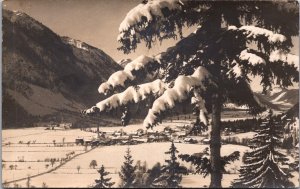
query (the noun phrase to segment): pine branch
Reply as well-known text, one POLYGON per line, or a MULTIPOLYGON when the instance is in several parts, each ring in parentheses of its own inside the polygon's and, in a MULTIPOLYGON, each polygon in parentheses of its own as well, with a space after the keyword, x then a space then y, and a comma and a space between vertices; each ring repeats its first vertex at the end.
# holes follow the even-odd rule
POLYGON ((114 90, 127 87, 134 84, 138 84, 150 81, 154 79, 159 68, 159 63, 153 58, 152 58, 142 55, 137 58, 125 66, 124 70, 118 71, 112 74, 107 81, 103 83, 99 86, 98 90, 100 94, 105 94, 105 95, 113 93, 114 90))
MULTIPOLYGON (((189 76, 179 76, 175 81, 174 87, 165 91, 164 94, 154 101, 152 107, 149 111, 147 116, 144 120, 144 126, 148 127, 152 127, 158 123, 159 117, 160 114, 168 109, 175 107, 175 103, 180 102, 187 99, 189 94, 193 87, 200 87, 205 92, 206 88, 203 84, 204 81, 211 78, 211 76, 209 72, 204 68, 203 67, 199 67, 194 73, 193 75, 189 76)), ((213 82, 211 81, 211 82, 213 86, 213 82)))
POLYGON ((112 95, 112 96, 96 104, 96 105, 89 109, 83 111, 84 114, 88 114, 99 113, 106 111, 107 111, 126 105, 130 103, 137 103, 146 99, 150 97, 156 97, 156 98, 162 95, 163 93, 167 88, 166 84, 164 83, 160 80, 155 80, 155 81, 148 83, 140 85, 138 85, 138 89, 136 91, 136 88, 132 86, 127 88, 124 92, 112 95))

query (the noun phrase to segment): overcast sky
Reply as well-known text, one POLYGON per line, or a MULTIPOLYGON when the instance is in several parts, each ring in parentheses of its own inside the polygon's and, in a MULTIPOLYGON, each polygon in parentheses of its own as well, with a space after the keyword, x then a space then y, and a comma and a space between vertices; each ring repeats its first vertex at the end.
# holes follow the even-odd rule
MULTIPOLYGON (((116 61, 126 58, 134 58, 142 54, 149 55, 154 55, 164 50, 168 47, 174 45, 174 40, 164 41, 161 46, 158 42, 152 49, 148 50, 142 43, 135 52, 125 56, 122 52, 116 49, 121 45, 117 42, 118 30, 119 26, 129 10, 130 10, 141 2, 141 0, 7 0, 3 2, 3 6, 5 9, 22 11, 39 21, 61 36, 66 36, 83 41, 91 45, 101 49, 109 55, 116 61)), ((293 40, 295 46, 292 50, 292 53, 299 55, 299 40, 295 38, 297 40, 293 40)), ((255 91, 261 89, 258 82, 255 82, 252 86, 255 91)), ((185 32, 188 33, 194 29, 189 29, 185 32)))

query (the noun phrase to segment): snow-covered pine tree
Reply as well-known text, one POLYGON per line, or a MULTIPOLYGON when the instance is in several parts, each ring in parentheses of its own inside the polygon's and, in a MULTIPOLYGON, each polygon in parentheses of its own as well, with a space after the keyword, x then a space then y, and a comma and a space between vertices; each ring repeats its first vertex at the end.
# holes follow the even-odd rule
POLYGON ((180 183, 182 179, 182 174, 187 174, 187 168, 180 166, 179 162, 177 160, 177 155, 178 151, 176 147, 172 141, 170 149, 166 152, 164 153, 170 155, 170 159, 165 160, 166 164, 167 165, 163 165, 161 169, 161 174, 158 178, 154 180, 154 186, 158 187, 169 188, 180 188, 180 183))
POLYGON ((286 164, 288 160, 285 155, 279 152, 277 148, 281 145, 281 141, 279 140, 283 138, 283 125, 281 125, 279 121, 274 118, 270 109, 267 120, 261 124, 260 128, 257 133, 251 141, 252 145, 251 144, 252 151, 247 153, 244 159, 244 165, 241 166, 239 178, 234 181, 233 186, 240 188, 247 188, 251 187, 256 188, 288 188, 293 187, 293 184, 288 180, 293 176, 289 173, 281 169, 280 165, 286 164))
POLYGON ((121 168, 121 172, 119 172, 119 175, 121 179, 121 183, 120 187, 124 188, 128 188, 133 187, 133 183, 135 179, 136 175, 135 174, 136 166, 133 165, 133 161, 132 156, 131 157, 129 146, 126 151, 126 155, 124 156, 125 160, 121 168))
POLYGON ((227 102, 232 102, 239 105, 247 105, 251 113, 257 113, 261 110, 256 101, 249 85, 250 80, 249 75, 260 76, 264 92, 274 84, 284 87, 291 86, 293 81, 298 82, 298 57, 289 53, 292 46, 291 36, 298 36, 298 21, 299 13, 297 1, 221 1, 151 0, 145 0, 130 11, 120 25, 118 40, 122 45, 119 49, 125 53, 129 53, 137 48, 137 44, 144 42, 149 49, 155 41, 162 41, 166 39, 181 37, 180 41, 166 51, 154 57, 141 56, 126 65, 123 71, 119 71, 111 75, 107 82, 101 84, 98 92, 112 95, 84 112, 88 114, 101 113, 131 103, 140 103, 151 96, 156 98, 144 121, 144 126, 153 127, 160 121, 163 112, 174 107, 176 103, 185 101, 194 96, 201 110, 199 114, 200 119, 203 123, 211 125, 211 180, 210 187, 220 188, 222 178, 220 149, 221 145, 220 126, 222 103, 227 102), (197 26, 197 30, 183 39, 183 27, 197 26), (125 89, 122 93, 112 94, 119 87, 125 89), (206 120, 208 113, 211 113, 211 123, 206 120), (142 73, 144 77, 137 77, 142 73))
POLYGON ((111 182, 111 178, 106 178, 109 174, 109 172, 105 171, 105 169, 103 165, 102 165, 100 169, 99 168, 98 172, 100 175, 100 179, 97 179, 95 180, 96 184, 94 187, 95 188, 111 188, 115 183, 116 182, 111 182))

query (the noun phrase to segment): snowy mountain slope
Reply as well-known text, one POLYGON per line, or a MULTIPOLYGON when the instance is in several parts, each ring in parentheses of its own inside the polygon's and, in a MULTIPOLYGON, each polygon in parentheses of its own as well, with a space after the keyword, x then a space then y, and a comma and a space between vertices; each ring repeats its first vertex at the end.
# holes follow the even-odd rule
MULTIPOLYGON (((3 10, 3 93, 6 106, 4 106, 3 112, 5 124, 13 124, 18 122, 15 120, 29 120, 45 116, 53 115, 63 111, 79 112, 82 108, 87 107, 100 99, 97 90, 99 83, 106 81, 109 76, 114 72, 122 69, 114 60, 102 51, 83 42, 66 37, 60 37, 48 28, 24 13, 3 10), (23 113, 19 114, 20 110, 21 108, 23 113), (24 118, 18 117, 23 116, 24 118)), ((10 125, 3 125, 5 127, 10 125)))
POLYGON ((277 87, 272 90, 273 91, 268 91, 267 94, 255 93, 255 97, 256 96, 258 101, 263 105, 269 108, 271 108, 275 110, 281 110, 279 111, 287 110, 294 106, 299 100, 299 89, 284 89, 277 87))

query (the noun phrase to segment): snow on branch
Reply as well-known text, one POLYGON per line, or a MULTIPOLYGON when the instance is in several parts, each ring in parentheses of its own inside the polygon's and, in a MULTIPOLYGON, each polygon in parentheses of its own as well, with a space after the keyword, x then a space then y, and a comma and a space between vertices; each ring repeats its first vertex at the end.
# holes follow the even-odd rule
POLYGON ((205 106, 205 101, 201 96, 199 92, 199 91, 196 90, 198 89, 194 89, 194 95, 191 99, 191 104, 194 105, 195 105, 195 107, 199 108, 200 112, 199 110, 199 115, 198 115, 200 120, 205 124, 203 125, 207 125, 208 123, 207 116, 206 116, 208 112, 207 111, 206 107, 205 106))
POLYGON ((269 30, 262 28, 254 26, 250 26, 246 25, 247 26, 241 26, 240 28, 236 28, 238 27, 232 25, 228 27, 228 30, 235 31, 239 31, 243 32, 243 34, 247 35, 246 37, 250 39, 255 39, 260 36, 263 36, 267 38, 269 43, 275 43, 279 42, 281 43, 285 41, 286 41, 286 37, 284 35, 275 33, 269 30))
MULTIPOLYGON (((157 124, 159 118, 158 117, 162 112, 174 107, 176 102, 181 102, 189 97, 189 93, 190 93, 192 89, 196 87, 204 91, 206 90, 206 85, 205 87, 204 82, 208 80, 206 79, 211 79, 211 74, 207 71, 207 69, 201 66, 199 66, 191 76, 184 76, 182 75, 177 77, 177 79, 175 80, 173 88, 167 89, 162 96, 155 100, 144 121, 144 126, 149 127, 151 127, 157 124)), ((208 81, 212 83, 212 81, 210 80, 208 81)), ((199 97, 198 100, 200 99, 199 97)))
POLYGON ((113 109, 132 102, 137 103, 143 100, 144 100, 151 95, 156 96, 161 96, 166 89, 167 89, 167 85, 163 82, 158 79, 152 82, 139 85, 135 87, 131 86, 129 87, 124 91, 120 93, 112 95, 112 96, 96 104, 96 105, 89 109, 83 111, 84 114, 91 114, 97 112, 101 112, 113 109))
POLYGON ((141 22, 143 17, 147 18, 147 21, 151 21, 153 18, 153 16, 158 16, 163 17, 162 9, 167 8, 170 10, 180 9, 181 8, 180 3, 181 5, 181 0, 150 0, 146 3, 141 3, 131 10, 130 10, 124 19, 121 23, 119 29, 120 34, 118 38, 122 38, 123 32, 123 31, 127 31, 130 27, 140 22, 141 22))
POLYGON ((272 62, 280 61, 287 62, 289 64, 294 64, 297 69, 299 72, 299 56, 288 53, 282 52, 284 51, 276 50, 274 51, 272 51, 270 55, 269 61, 272 62))
POLYGON ((249 49, 246 49, 241 52, 239 57, 241 61, 242 60, 247 61, 254 66, 260 64, 264 64, 266 63, 264 59, 260 57, 255 54, 248 52, 249 49))
POLYGON ((119 86, 125 87, 125 82, 127 81, 131 81, 135 80, 137 75, 137 71, 141 71, 144 70, 146 75, 148 76, 145 75, 144 79, 148 78, 152 78, 154 76, 150 73, 151 71, 152 70, 147 70, 147 65, 155 62, 156 60, 153 58, 148 57, 143 55, 142 55, 137 58, 125 66, 124 70, 115 72, 109 77, 108 81, 103 83, 99 86, 98 91, 101 94, 105 94, 105 95, 110 91, 119 86))
POLYGON ((230 78, 234 78, 239 79, 237 78, 242 78, 243 74, 242 68, 241 65, 240 65, 235 61, 237 60, 233 60, 231 63, 232 67, 227 73, 228 77, 230 78))

